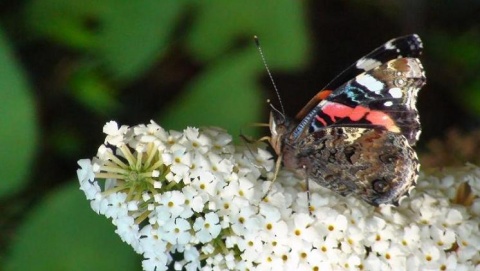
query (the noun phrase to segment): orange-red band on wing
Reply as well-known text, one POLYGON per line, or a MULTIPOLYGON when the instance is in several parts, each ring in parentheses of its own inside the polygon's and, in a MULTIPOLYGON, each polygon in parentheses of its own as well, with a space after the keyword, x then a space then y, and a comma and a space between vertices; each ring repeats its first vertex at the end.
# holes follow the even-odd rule
MULTIPOLYGON (((394 132, 400 132, 399 128, 392 119, 389 115, 381 111, 376 110, 372 110, 366 107, 359 105, 355 107, 351 107, 341 104, 333 102, 326 102, 322 107, 322 112, 330 117, 332 123, 336 122, 336 118, 344 118, 348 117, 353 123, 362 119, 363 118, 372 124, 384 127, 388 130, 394 132)), ((320 122, 325 126, 327 124, 325 120, 319 116, 316 116, 316 120, 320 122)))

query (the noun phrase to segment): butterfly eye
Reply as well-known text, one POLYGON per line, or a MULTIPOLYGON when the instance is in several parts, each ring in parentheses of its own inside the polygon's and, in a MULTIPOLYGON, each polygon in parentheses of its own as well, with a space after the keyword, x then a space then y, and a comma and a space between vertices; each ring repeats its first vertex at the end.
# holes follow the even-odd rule
POLYGON ((383 193, 387 191, 389 186, 388 184, 385 180, 381 179, 377 179, 372 182, 372 187, 375 192, 379 193, 383 193))

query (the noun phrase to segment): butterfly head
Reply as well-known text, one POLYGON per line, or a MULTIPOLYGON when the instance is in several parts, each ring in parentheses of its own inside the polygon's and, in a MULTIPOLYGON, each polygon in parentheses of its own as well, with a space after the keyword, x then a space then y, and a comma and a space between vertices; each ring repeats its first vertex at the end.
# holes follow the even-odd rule
POLYGON ((270 116, 269 125, 271 133, 270 144, 277 154, 281 154, 285 136, 291 131, 293 126, 292 121, 284 115, 278 110, 272 109, 270 116))

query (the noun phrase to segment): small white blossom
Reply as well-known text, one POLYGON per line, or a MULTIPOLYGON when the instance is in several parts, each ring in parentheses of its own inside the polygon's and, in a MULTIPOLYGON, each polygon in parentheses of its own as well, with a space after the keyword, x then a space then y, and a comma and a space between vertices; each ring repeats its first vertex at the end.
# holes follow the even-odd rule
POLYGON ((168 208, 169 212, 170 213, 172 218, 175 219, 178 217, 189 217, 192 215, 192 211, 188 208, 185 205, 186 196, 181 192, 179 191, 167 191, 162 195, 161 199, 162 200, 158 203, 167 208, 168 208))
POLYGON ((219 218, 217 214, 213 212, 210 212, 205 215, 205 218, 201 217, 198 217, 193 225, 193 230, 194 228, 197 237, 201 243, 206 243, 217 237, 220 232, 221 228, 219 224, 219 218))
POLYGON ((114 121, 110 121, 104 126, 103 131, 107 136, 105 140, 105 142, 117 146, 123 142, 124 136, 127 132, 128 130, 128 126, 122 126, 119 128, 117 123, 114 121))
POLYGON ((304 213, 300 213, 298 214, 294 214, 292 218, 293 220, 293 225, 290 226, 290 234, 292 237, 290 242, 291 247, 295 246, 299 243, 303 243, 303 241, 309 241, 313 239, 317 239, 321 237, 312 225, 314 224, 314 218, 308 214, 304 213))
POLYGON ((114 193, 116 194, 111 194, 106 197, 106 202, 103 202, 106 204, 104 213, 102 212, 107 218, 111 218, 115 219, 125 217, 127 217, 129 212, 128 208, 127 195, 126 193, 114 193))
MULTIPOLYGON (((197 190, 191 186, 185 186, 182 190, 183 194, 185 197, 185 205, 189 207, 189 210, 193 211, 193 212, 185 211, 184 214, 189 214, 195 212, 200 213, 204 208, 205 203, 206 201, 206 197, 202 196, 204 194, 200 194, 198 190, 197 190)), ((184 217, 187 218, 189 217, 184 217)))

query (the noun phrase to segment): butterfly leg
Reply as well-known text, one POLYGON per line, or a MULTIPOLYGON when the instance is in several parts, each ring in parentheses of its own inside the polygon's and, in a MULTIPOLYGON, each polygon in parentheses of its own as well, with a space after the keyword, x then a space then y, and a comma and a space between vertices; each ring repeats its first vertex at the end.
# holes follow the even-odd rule
MULTIPOLYGON (((309 180, 308 176, 306 175, 308 174, 305 174, 306 178, 306 184, 307 200, 307 206, 309 214, 312 215, 312 209, 310 197, 309 180)), ((306 173, 306 167, 307 166, 303 165, 303 168, 306 173)))
POLYGON ((273 177, 270 185, 264 196, 262 197, 262 201, 263 200, 267 197, 271 190, 275 181, 276 181, 278 174, 279 171, 281 167, 282 161, 282 156, 279 156, 276 161, 275 166, 274 176, 273 177))
MULTIPOLYGON (((262 198, 262 200, 266 200, 265 199, 271 191, 273 185, 277 178, 279 170, 280 170, 282 162, 282 156, 279 156, 276 161, 275 166, 274 175, 272 179, 271 183, 265 194, 262 198)), ((272 137, 266 136, 265 136, 257 140, 253 140, 241 134, 240 137, 243 141, 243 142, 247 143, 254 143, 262 141, 270 141, 272 137)), ((249 148, 248 144, 246 146, 249 151, 252 155, 254 157, 253 151, 249 148)))

